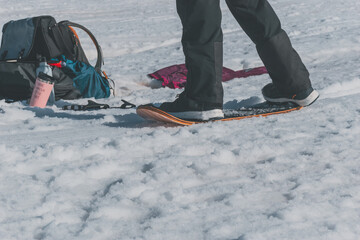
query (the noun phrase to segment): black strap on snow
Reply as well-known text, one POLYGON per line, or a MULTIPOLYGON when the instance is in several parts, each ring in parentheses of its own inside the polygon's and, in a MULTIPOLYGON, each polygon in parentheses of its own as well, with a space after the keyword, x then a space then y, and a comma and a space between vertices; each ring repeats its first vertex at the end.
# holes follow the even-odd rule
POLYGON ((118 108, 124 109, 127 109, 136 108, 136 105, 133 104, 126 101, 122 99, 121 101, 124 103, 118 108))
POLYGON ((85 27, 79 24, 71 22, 66 20, 67 21, 62 21, 57 24, 62 24, 70 27, 74 27, 79 28, 86 32, 89 36, 93 42, 96 47, 97 51, 97 61, 95 66, 95 70, 100 74, 101 74, 101 68, 104 63, 102 50, 98 42, 93 34, 85 27))
POLYGON ((71 105, 65 106, 61 109, 66 110, 71 110, 80 111, 91 110, 106 109, 110 108, 110 106, 106 104, 100 104, 95 102, 91 100, 88 100, 88 104, 86 105, 71 105))
POLYGON ((88 104, 86 105, 76 105, 78 104, 71 105, 67 105, 62 108, 64 110, 84 111, 91 110, 110 109, 116 109, 114 108, 125 109, 129 109, 134 108, 137 106, 124 100, 122 100, 123 104, 119 107, 111 107, 107 104, 101 104, 91 100, 88 100, 88 104))

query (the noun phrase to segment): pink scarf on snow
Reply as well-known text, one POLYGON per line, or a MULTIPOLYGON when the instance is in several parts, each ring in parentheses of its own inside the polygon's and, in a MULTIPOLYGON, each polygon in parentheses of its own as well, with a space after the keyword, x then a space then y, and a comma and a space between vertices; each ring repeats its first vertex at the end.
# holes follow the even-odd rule
MULTIPOLYGON (((157 80, 162 81, 162 87, 168 87, 174 89, 178 88, 182 88, 185 86, 187 77, 187 69, 184 63, 179 65, 175 65, 164 68, 157 71, 151 74, 148 74, 149 77, 157 80)), ((224 82, 231 80, 235 78, 245 78, 251 76, 261 75, 267 73, 266 67, 259 67, 235 71, 225 67, 223 67, 222 80, 224 82)))

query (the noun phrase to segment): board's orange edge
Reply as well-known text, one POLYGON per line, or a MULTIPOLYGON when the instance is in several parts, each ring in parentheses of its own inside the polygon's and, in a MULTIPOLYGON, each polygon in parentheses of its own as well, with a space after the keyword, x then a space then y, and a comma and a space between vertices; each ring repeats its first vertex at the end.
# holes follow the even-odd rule
MULTIPOLYGON (((189 121, 180 119, 169 114, 155 107, 151 106, 141 106, 136 110, 138 115, 144 118, 146 118, 164 122, 173 123, 187 126, 199 123, 203 123, 201 122, 189 121)), ((270 113, 261 114, 249 116, 238 117, 222 119, 217 120, 213 120, 213 122, 218 121, 226 121, 239 120, 248 118, 261 117, 265 117, 267 116, 281 114, 290 112, 302 109, 304 107, 298 107, 290 109, 287 110, 270 113)))

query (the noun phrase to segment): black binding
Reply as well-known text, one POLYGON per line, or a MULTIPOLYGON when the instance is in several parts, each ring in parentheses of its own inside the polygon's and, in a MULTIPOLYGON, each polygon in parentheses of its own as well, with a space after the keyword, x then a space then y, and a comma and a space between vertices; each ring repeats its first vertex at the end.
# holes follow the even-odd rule
POLYGON ((129 102, 125 100, 120 100, 124 103, 119 107, 111 107, 107 104, 96 103, 95 101, 89 100, 87 105, 80 105, 76 104, 63 106, 62 109, 65 110, 84 111, 96 110, 105 109, 127 109, 136 108, 136 105, 129 102))

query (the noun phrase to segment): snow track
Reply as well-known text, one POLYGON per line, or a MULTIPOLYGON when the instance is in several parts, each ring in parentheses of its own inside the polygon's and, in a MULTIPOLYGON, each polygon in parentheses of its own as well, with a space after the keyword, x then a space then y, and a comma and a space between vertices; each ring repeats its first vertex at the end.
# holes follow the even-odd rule
MULTIPOLYGON (((323 99, 332 98, 336 98, 353 95, 356 94, 360 94, 360 77, 356 78, 351 81, 344 81, 336 83, 326 88, 327 89, 322 90, 322 97, 323 99)), ((360 100, 360 95, 359 98, 360 100)))

